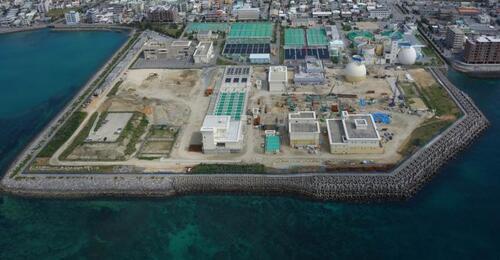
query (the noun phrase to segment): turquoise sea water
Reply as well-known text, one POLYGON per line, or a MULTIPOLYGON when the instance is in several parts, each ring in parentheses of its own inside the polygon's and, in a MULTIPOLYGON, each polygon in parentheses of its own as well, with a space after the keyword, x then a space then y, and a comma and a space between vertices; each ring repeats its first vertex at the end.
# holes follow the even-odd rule
MULTIPOLYGON (((263 259, 423 259, 500 259, 500 175, 498 170, 500 113, 497 107, 500 99, 500 80, 474 80, 452 71, 449 76, 453 82, 470 94, 492 122, 492 127, 467 151, 449 165, 411 201, 397 203, 367 204, 333 203, 317 202, 285 197, 249 196, 194 196, 156 200, 37 200, 2 196, 0 202, 0 259, 263 259)), ((43 31, 0 36, 0 140, 2 167, 17 153, 18 148, 26 143, 62 106, 125 38, 123 34, 99 32, 57 33, 43 31)))

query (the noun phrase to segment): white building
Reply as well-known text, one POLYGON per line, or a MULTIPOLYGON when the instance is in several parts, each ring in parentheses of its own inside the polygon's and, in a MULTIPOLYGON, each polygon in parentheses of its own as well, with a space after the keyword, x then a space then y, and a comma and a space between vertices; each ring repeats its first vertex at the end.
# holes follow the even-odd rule
POLYGON ((266 64, 270 63, 271 60, 270 55, 269 53, 251 53, 249 56, 250 63, 255 64, 266 64))
POLYGON ((287 67, 285 66, 270 66, 269 69, 268 79, 269 87, 269 91, 272 92, 281 93, 285 93, 287 89, 288 83, 288 76, 287 67))
POLYGON ((252 67, 248 66, 227 66, 225 69, 222 83, 219 89, 214 108, 210 115, 206 116, 200 131, 202 135, 203 149, 203 153, 218 153, 239 152, 243 146, 244 127, 243 122, 247 120, 245 114, 247 103, 247 94, 251 83, 252 67))
POLYGON ((369 11, 369 18, 383 20, 381 19, 386 19, 390 17, 391 13, 389 9, 385 8, 378 8, 369 11))
POLYGON ((70 25, 79 24, 80 22, 80 16, 79 12, 73 11, 69 11, 71 12, 65 13, 65 18, 66 24, 70 25))
POLYGON ((350 114, 346 111, 342 111, 342 115, 340 119, 327 119, 327 129, 330 147, 330 152, 333 154, 345 154, 380 153, 384 152, 380 142, 381 139, 377 129, 372 114, 350 114))
POLYGON ((288 129, 290 141, 290 146, 296 148, 301 148, 310 146, 315 147, 319 147, 319 142, 320 128, 319 123, 316 118, 316 115, 314 111, 302 111, 294 113, 290 113, 288 117, 289 124, 288 129))
POLYGON ((260 18, 260 9, 258 8, 254 8, 246 6, 244 7, 242 7, 236 10, 237 20, 259 20, 260 18))
POLYGON ((194 62, 197 64, 205 63, 210 63, 213 57, 214 57, 213 50, 213 43, 210 41, 206 41, 202 42, 199 42, 193 55, 194 62))
POLYGON ((221 115, 207 115, 200 130, 202 135, 203 147, 203 153, 217 153, 238 152, 243 148, 242 120, 231 120, 231 116, 221 115))

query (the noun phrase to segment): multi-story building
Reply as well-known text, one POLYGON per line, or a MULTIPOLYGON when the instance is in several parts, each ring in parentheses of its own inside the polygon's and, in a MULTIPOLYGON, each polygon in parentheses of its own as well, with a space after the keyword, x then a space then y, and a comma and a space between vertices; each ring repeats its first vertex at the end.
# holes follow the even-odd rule
POLYGON ((194 62, 198 64, 203 64, 210 63, 214 55, 213 52, 213 43, 210 41, 201 41, 203 42, 199 42, 193 55, 194 62))
POLYGON ((383 20, 381 19, 386 19, 390 17, 391 13, 389 9, 385 8, 378 8, 369 11, 369 18, 383 20))
POLYGON ((281 93, 285 93, 287 89, 288 81, 288 76, 287 67, 285 66, 272 66, 270 67, 269 68, 269 73, 268 77, 269 89, 270 92, 281 93))
POLYGON ((376 127, 372 114, 350 114, 346 111, 342 111, 340 119, 327 119, 327 129, 330 147, 330 152, 333 154, 349 154, 372 153, 379 153, 383 152, 383 148, 380 143, 381 138, 376 127))
POLYGON ((450 48, 453 53, 457 53, 462 51, 463 46, 465 38, 465 35, 463 31, 459 28, 455 26, 450 26, 447 28, 446 37, 446 44, 448 48, 450 48))
POLYGON ((500 38, 489 36, 482 36, 474 40, 470 39, 466 40, 464 52, 464 59, 466 63, 475 64, 496 64, 500 63, 500 38))
POLYGON ((177 15, 178 14, 177 9, 175 6, 154 6, 149 9, 147 15, 148 20, 152 21, 153 22, 172 22, 176 21, 177 15))
POLYGON ((65 18, 66 24, 70 25, 79 24, 80 22, 80 16, 79 12, 73 11, 69 11, 71 12, 65 13, 65 18))
POLYGON ((308 147, 308 146, 315 147, 319 147, 319 143, 320 127, 314 111, 300 111, 302 112, 290 113, 288 117, 289 124, 288 126, 290 142, 290 146, 295 148, 308 147))

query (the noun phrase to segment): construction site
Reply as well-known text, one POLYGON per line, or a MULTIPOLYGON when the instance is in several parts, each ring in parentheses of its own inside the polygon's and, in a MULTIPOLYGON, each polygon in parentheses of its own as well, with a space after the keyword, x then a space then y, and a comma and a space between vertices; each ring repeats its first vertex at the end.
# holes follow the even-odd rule
MULTIPOLYGON (((342 69, 325 68, 316 64, 304 64, 306 69, 268 66, 225 66, 186 70, 160 69, 129 69, 106 96, 97 97, 84 108, 88 116, 71 139, 66 143, 50 158, 41 158, 33 165, 32 170, 37 170, 60 166, 75 167, 106 165, 139 168, 146 172, 185 172, 199 164, 261 164, 273 171, 312 169, 320 170, 348 167, 362 168, 392 167, 412 152, 417 145, 413 137, 420 134, 417 129, 428 123, 441 120, 451 124, 457 115, 438 113, 432 106, 433 98, 425 96, 425 89, 439 87, 427 71, 421 69, 405 70, 399 69, 371 68, 359 77, 351 77, 357 71, 349 71, 349 65, 342 69), (319 83, 311 84, 296 81, 296 73, 321 74, 324 80, 319 83)), ((429 139, 439 132, 427 133, 429 139)))

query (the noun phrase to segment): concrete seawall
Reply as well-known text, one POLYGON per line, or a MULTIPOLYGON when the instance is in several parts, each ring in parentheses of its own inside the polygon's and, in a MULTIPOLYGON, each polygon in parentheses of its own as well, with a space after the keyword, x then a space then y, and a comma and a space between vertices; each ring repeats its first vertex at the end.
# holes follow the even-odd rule
POLYGON ((441 71, 431 69, 431 73, 445 88, 463 112, 463 116, 447 129, 422 148, 391 171, 386 173, 314 173, 292 174, 250 174, 246 175, 230 174, 129 174, 79 174, 75 173, 61 174, 22 174, 12 178, 6 175, 1 182, 5 191, 12 194, 26 196, 53 197, 96 197, 100 196, 131 197, 162 197, 179 195, 208 193, 288 194, 321 200, 362 201, 400 200, 410 198, 427 182, 434 177, 442 166, 467 147, 489 126, 489 122, 468 96, 451 84, 441 71))

